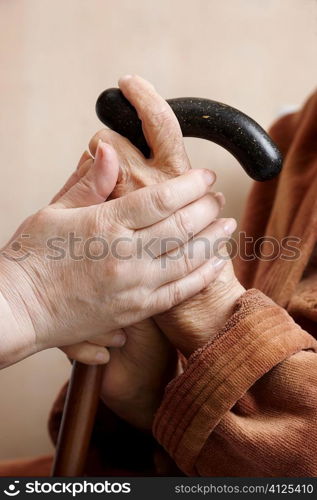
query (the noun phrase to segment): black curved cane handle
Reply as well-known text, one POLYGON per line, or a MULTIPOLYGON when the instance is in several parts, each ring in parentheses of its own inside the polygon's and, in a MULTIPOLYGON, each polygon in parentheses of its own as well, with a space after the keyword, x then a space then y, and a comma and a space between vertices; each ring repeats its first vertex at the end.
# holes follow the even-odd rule
MULTIPOLYGON (((240 111, 227 105, 212 100, 196 98, 177 98, 167 100, 178 120, 184 137, 195 137, 209 140, 218 144, 230 152, 238 161, 250 177, 258 181, 264 181, 272 179, 282 170, 282 158, 279 150, 264 130, 252 119, 240 111)), ((96 104, 96 111, 99 118, 104 124, 127 138, 148 158, 150 151, 143 134, 142 125, 134 108, 117 88, 113 88, 104 91, 99 97, 96 104)))

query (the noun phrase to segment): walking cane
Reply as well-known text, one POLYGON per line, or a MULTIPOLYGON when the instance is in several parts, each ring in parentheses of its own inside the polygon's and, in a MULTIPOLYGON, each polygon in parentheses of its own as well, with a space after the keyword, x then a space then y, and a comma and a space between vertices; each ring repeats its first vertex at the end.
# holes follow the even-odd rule
MULTIPOLYGON (((195 137, 209 140, 225 148, 235 157, 250 177, 257 181, 264 181, 272 179, 279 174, 282 166, 282 160, 280 152, 263 129, 252 119, 238 110, 224 104, 206 99, 194 98, 176 98, 167 101, 173 110, 179 122, 184 137, 195 137)), ((63 413, 56 450, 52 476, 66 476, 71 477, 84 475, 86 458, 99 400, 103 370, 103 366, 90 366, 74 361, 63 413)), ((119 89, 114 88, 104 91, 99 97, 96 104, 96 112, 101 121, 110 128, 129 139, 145 156, 149 157, 150 151, 142 131, 142 125, 134 108, 125 98, 119 89)))

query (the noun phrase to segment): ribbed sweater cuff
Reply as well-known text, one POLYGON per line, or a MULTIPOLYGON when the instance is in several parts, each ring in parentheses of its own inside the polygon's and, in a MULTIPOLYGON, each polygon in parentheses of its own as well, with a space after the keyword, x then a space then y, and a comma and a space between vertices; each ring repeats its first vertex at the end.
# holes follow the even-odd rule
POLYGON ((224 327, 214 339, 202 349, 196 351, 189 359, 185 371, 167 386, 163 400, 154 420, 153 431, 156 438, 172 457, 180 468, 188 475, 192 475, 195 462, 208 437, 224 415, 258 379, 279 363, 298 351, 305 349, 316 349, 317 342, 296 324, 284 309, 278 306, 258 290, 253 289, 248 291, 237 301, 233 314, 224 327))

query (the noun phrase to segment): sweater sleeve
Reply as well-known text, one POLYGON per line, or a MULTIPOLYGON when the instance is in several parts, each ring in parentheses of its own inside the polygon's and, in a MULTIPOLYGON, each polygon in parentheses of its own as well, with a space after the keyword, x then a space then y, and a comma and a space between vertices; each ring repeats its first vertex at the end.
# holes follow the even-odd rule
POLYGON ((247 291, 237 302, 233 315, 215 339, 191 356, 183 373, 168 385, 161 405, 156 415, 153 428, 154 435, 184 473, 191 476, 310 476, 317 475, 317 343, 314 338, 300 328, 287 313, 259 291, 253 289, 247 291))

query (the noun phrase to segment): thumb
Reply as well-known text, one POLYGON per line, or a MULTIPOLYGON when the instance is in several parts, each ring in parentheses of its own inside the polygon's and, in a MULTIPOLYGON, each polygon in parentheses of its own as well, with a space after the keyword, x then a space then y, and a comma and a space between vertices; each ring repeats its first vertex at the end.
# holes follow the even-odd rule
POLYGON ((90 206, 104 202, 112 192, 116 184, 119 171, 119 165, 117 155, 113 147, 105 143, 100 140, 98 144, 93 164, 79 180, 76 184, 71 187, 53 206, 61 206, 64 208, 76 208, 90 206))
POLYGON ((86 150, 81 157, 79 161, 78 165, 75 171, 73 172, 64 185, 51 200, 50 205, 55 203, 74 185, 78 182, 81 177, 85 175, 93 163, 93 159, 86 150))

